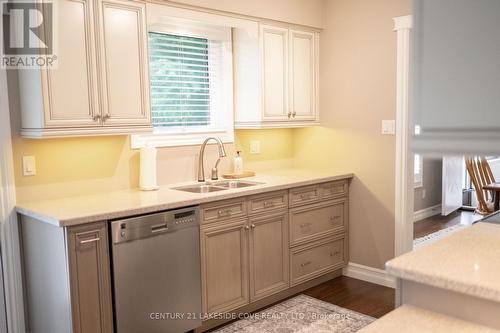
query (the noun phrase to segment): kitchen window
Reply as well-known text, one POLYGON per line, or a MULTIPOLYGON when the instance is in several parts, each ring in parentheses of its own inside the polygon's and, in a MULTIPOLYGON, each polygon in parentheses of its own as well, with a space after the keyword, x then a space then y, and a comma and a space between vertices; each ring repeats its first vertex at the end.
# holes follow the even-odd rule
POLYGON ((162 147, 200 144, 205 138, 212 136, 220 137, 224 142, 234 142, 231 31, 232 29, 182 22, 174 24, 166 24, 150 27, 148 34, 149 67, 151 114, 153 127, 153 134, 132 135, 132 147, 137 148, 147 145, 162 147))

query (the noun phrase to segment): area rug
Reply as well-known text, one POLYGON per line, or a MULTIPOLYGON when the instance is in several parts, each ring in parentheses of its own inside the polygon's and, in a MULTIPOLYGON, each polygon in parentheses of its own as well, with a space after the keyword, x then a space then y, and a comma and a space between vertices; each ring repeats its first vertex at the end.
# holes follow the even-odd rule
POLYGON ((374 321, 374 318, 304 295, 299 295, 262 311, 251 315, 235 322, 215 331, 218 333, 322 333, 346 333, 355 332, 374 321))
POLYGON ((452 234, 464 229, 468 227, 470 227, 470 225, 466 225, 458 224, 438 231, 422 237, 415 239, 413 243, 414 249, 417 249, 428 245, 436 241, 444 238, 452 234))

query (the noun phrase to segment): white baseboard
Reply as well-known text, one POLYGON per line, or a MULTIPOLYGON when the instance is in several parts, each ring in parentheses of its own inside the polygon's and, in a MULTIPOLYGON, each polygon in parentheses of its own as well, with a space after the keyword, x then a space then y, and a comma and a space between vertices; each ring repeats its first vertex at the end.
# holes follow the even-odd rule
POLYGON ((343 268, 343 275, 353 278, 376 284, 392 288, 396 288, 396 279, 388 274, 383 270, 367 266, 349 262, 347 267, 343 268))
POLYGON ((433 206, 417 211, 414 212, 414 222, 416 222, 424 219, 441 213, 442 205, 440 204, 433 206))

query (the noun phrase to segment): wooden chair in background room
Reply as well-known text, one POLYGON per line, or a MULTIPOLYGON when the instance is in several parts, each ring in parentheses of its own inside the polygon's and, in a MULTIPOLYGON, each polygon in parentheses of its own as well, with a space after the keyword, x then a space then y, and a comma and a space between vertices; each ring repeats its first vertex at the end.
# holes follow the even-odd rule
POLYGON ((495 182, 494 176, 488 163, 485 157, 475 156, 477 157, 469 157, 465 158, 466 167, 472 183, 474 187, 478 202, 478 207, 476 208, 476 212, 483 215, 489 214, 494 211, 494 193, 490 190, 484 189, 484 187, 495 182))

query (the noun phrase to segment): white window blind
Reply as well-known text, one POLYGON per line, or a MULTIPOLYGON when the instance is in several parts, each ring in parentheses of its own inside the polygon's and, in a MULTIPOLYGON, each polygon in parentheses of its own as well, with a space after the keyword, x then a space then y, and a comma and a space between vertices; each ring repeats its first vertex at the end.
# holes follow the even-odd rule
POLYGON ((146 146, 166 147, 199 144, 208 137, 217 136, 225 142, 234 142, 232 62, 232 43, 230 27, 209 24, 167 16, 165 10, 166 6, 157 6, 157 10, 151 13, 163 13, 152 17, 148 29, 149 64, 151 115, 153 129, 152 133, 136 134, 131 136, 131 147, 138 148, 146 146))
POLYGON ((214 56, 211 43, 208 39, 153 32, 149 32, 150 82, 151 103, 152 111, 152 120, 154 128, 176 129, 202 127, 210 128, 215 126, 211 110, 216 98, 216 84, 212 84, 217 72, 217 62, 214 56))

